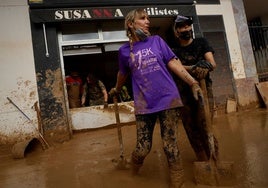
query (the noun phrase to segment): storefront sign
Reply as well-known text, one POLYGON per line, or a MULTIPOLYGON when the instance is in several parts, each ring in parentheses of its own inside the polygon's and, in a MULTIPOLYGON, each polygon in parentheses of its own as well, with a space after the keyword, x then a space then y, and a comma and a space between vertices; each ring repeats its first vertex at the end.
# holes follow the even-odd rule
POLYGON ((194 7, 190 5, 180 5, 176 6, 161 6, 139 7, 99 7, 81 8, 47 9, 34 9, 30 10, 30 15, 33 22, 47 22, 72 21, 83 20, 104 19, 123 19, 129 11, 135 8, 143 8, 147 12, 150 17, 155 17, 174 16, 179 14, 188 15, 195 13, 193 10, 194 7))
MULTIPOLYGON (((126 14, 124 10, 119 8, 114 9, 108 8, 94 8, 92 9, 80 9, 60 10, 56 10, 54 14, 55 14, 55 20, 64 20, 83 19, 89 19, 96 18, 96 19, 103 18, 123 18, 126 14)), ((173 9, 163 8, 163 9, 156 7, 150 7, 152 8, 147 8, 145 9, 149 16, 170 16, 177 15, 178 13, 178 9, 173 9)))

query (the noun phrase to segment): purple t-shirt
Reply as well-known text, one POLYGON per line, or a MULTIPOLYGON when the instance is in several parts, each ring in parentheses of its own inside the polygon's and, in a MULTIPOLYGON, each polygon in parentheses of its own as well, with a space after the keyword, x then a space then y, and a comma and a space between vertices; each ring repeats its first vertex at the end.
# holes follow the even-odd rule
POLYGON ((167 45, 163 39, 156 35, 148 37, 143 41, 135 42, 133 46, 133 52, 135 56, 134 63, 130 57, 130 49, 129 42, 120 47, 119 52, 119 71, 124 74, 131 73, 135 110, 135 114, 145 114, 152 113, 172 108, 178 107, 183 105, 177 88, 174 82, 172 77, 167 68, 167 64, 172 58, 176 57, 175 55, 167 45))

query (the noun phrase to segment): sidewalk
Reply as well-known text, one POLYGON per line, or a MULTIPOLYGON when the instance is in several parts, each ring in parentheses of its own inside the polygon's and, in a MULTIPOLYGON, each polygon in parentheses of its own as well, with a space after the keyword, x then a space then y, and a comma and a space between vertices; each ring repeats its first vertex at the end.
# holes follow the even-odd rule
MULTIPOLYGON (((129 170, 117 170, 111 160, 119 158, 119 146, 116 129, 101 129, 85 132, 75 133, 73 139, 65 143, 54 146, 44 151, 39 147, 26 151, 26 158, 14 160, 6 147, 0 147, 0 188, 7 188, 98 188, 148 188, 152 187, 157 188, 168 188, 168 175, 166 159, 162 149, 162 145, 159 133, 159 126, 156 126, 152 151, 146 159, 138 177, 131 177, 129 170)), ((268 188, 268 111, 265 109, 258 109, 220 116, 215 118, 213 123, 216 135, 219 141, 220 153, 220 157, 221 161, 233 161, 235 165, 236 174, 238 182, 235 188, 268 188)), ((186 181, 185 188, 208 188, 212 186, 195 185, 193 181, 193 164, 195 157, 187 139, 181 123, 179 129, 179 144, 184 164, 186 181)), ((135 125, 122 127, 125 156, 128 159, 135 145, 135 125)))

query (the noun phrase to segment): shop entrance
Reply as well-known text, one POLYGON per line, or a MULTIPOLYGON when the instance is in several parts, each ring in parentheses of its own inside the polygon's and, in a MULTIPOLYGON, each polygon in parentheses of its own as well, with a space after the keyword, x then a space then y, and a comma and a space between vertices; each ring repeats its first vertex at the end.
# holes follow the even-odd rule
MULTIPOLYGON (((125 43, 128 39, 125 32, 123 20, 116 20, 110 21, 105 20, 101 21, 92 21, 89 23, 62 24, 58 36, 61 59, 62 70, 64 79, 74 71, 79 73, 84 85, 86 78, 89 72, 102 81, 106 88, 107 92, 115 85, 118 68, 118 50, 121 45, 125 43)), ((70 115, 70 119, 72 120, 73 129, 81 129, 94 128, 107 124, 104 119, 110 116, 113 120, 112 123, 115 120, 114 115, 103 114, 103 106, 88 106, 76 108, 69 108, 68 94, 66 84, 64 83, 65 92, 66 105, 70 115)), ((151 34, 157 34, 166 40, 169 30, 174 18, 172 17, 164 18, 153 18, 150 20, 151 24, 151 34)), ((128 115, 124 121, 134 121, 133 105, 128 103, 133 103, 132 98, 132 92, 130 77, 125 84, 131 99, 125 102, 121 101, 125 105, 127 110, 131 111, 131 116, 128 115)), ((112 99, 108 98, 109 106, 112 106, 112 99)))

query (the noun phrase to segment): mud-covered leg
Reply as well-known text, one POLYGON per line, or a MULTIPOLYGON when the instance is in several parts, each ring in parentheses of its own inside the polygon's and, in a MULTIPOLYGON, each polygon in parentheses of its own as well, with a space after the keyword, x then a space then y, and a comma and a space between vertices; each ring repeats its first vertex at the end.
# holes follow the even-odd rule
POLYGON ((204 161, 208 160, 207 151, 206 153, 206 148, 203 143, 204 139, 207 139, 202 132, 202 130, 199 125, 201 121, 202 124, 202 118, 200 121, 200 117, 198 117, 198 115, 197 102, 193 101, 190 102, 192 103, 186 103, 182 109, 181 107, 180 114, 181 112, 181 117, 183 124, 185 130, 190 143, 196 155, 198 161, 204 161))
POLYGON ((169 187, 172 188, 179 188, 183 187, 184 183, 184 172, 182 163, 178 146, 177 139, 178 133, 179 113, 178 109, 170 109, 172 110, 167 110, 160 113, 159 120, 160 118, 161 135, 163 143, 163 148, 167 158, 168 162, 170 181, 169 187))
POLYGON ((143 164, 145 158, 149 153, 151 151, 152 143, 152 137, 154 128, 156 121, 156 117, 158 117, 154 114, 150 114, 148 115, 136 115, 136 122, 137 136, 137 140, 136 147, 132 153, 131 165, 132 169, 132 173, 133 175, 137 175, 139 171, 139 170, 143 164))
POLYGON ((170 163, 169 165, 169 169, 170 181, 169 188, 183 188, 184 186, 184 180, 185 182, 184 175, 184 171, 183 167, 182 162, 183 161, 179 160, 175 163, 170 163))
POLYGON ((143 164, 144 158, 145 157, 141 157, 137 156, 135 152, 132 153, 131 164, 131 174, 135 176, 136 175, 140 172, 139 171, 143 164))

